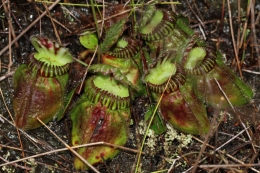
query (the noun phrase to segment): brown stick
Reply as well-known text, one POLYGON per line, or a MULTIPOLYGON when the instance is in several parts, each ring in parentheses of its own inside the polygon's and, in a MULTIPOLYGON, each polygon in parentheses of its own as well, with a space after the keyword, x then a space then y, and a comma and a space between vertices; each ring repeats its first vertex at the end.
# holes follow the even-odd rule
MULTIPOLYGON (((9 31, 10 29, 13 38, 15 39, 16 37, 12 24, 10 12, 10 2, 8 2, 8 7, 6 7, 5 2, 5 0, 2 0, 2 2, 6 15, 9 26, 9 31)), ((16 42, 15 41, 15 46, 18 47, 19 47, 18 43, 16 42)))
POLYGON ((243 78, 242 72, 239 59, 238 58, 238 53, 236 43, 234 38, 234 34, 232 20, 231 9, 230 4, 230 0, 227 0, 228 9, 229 19, 230 26, 231 36, 233 45, 234 53, 235 51, 235 56, 239 72, 241 78, 243 78))
MULTIPOLYGON (((12 41, 10 44, 12 45, 19 39, 31 28, 44 16, 47 14, 47 11, 44 12, 33 22, 20 34, 13 40, 12 41)), ((48 9, 50 10, 60 2, 60 0, 56 0, 55 3, 52 4, 48 9)), ((9 45, 8 45, 0 51, 0 56, 2 57, 1 55, 7 50, 9 45)))

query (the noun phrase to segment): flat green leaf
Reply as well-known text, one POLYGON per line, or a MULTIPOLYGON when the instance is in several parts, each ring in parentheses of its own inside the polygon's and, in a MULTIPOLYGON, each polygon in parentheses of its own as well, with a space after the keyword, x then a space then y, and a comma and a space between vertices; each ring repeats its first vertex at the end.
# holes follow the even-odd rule
POLYGON ((79 37, 79 40, 82 45, 86 48, 92 50, 94 50, 98 44, 98 39, 96 34, 94 33, 87 33, 79 37))

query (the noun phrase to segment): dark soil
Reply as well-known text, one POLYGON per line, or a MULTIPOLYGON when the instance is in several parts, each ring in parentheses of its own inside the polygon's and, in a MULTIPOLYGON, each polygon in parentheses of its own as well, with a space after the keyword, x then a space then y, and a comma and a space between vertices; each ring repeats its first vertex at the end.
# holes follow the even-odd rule
MULTIPOLYGON (((208 111, 211 122, 216 118, 216 123, 208 139, 200 136, 192 136, 192 142, 185 147, 181 147, 182 142, 179 138, 169 142, 168 152, 163 146, 167 143, 165 134, 149 138, 155 141, 154 149, 145 144, 144 151, 141 161, 141 169, 137 172, 191 172, 200 153, 201 155, 199 165, 195 172, 259 172, 260 168, 259 156, 260 126, 259 102, 260 94, 257 90, 260 86, 259 74, 260 46, 260 27, 259 23, 260 13, 260 0, 253 0, 251 11, 247 17, 246 11, 248 7, 247 1, 241 1, 240 5, 236 1, 231 3, 231 14, 233 23, 234 37, 237 43, 238 28, 242 30, 246 21, 249 32, 243 47, 238 51, 239 57, 245 56, 241 68, 248 71, 242 71, 243 80, 255 90, 255 96, 250 104, 235 109, 235 114, 232 109, 224 110, 214 110, 209 107, 208 111), (238 16, 238 6, 240 7, 240 22, 238 16), (204 144, 208 145, 202 150, 204 144)), ((44 127, 22 133, 18 133, 10 118, 13 114, 12 106, 13 90, 13 73, 20 64, 27 62, 28 56, 34 49, 29 40, 30 36, 41 34, 56 40, 55 30, 49 17, 45 16, 25 33, 9 50, 3 51, 0 55, 0 92, 1 96, 0 103, 0 172, 58 172, 76 172, 73 166, 73 154, 67 150, 52 153, 15 163, 10 163, 4 166, 2 164, 22 158, 66 147, 44 127), (9 55, 14 63, 9 67, 9 55)), ((204 33, 208 44, 221 50, 226 58, 226 64, 239 75, 234 50, 232 44, 227 2, 222 10, 222 1, 210 0, 181 0, 182 5, 174 5, 176 12, 188 17, 194 30, 201 32, 202 22, 204 26, 204 33)), ((71 33, 59 24, 55 23, 56 30, 63 44, 67 46, 75 57, 85 49, 78 41, 78 36, 84 29, 91 28, 90 21, 93 21, 90 8, 76 6, 57 5, 49 14, 72 32, 71 33), (63 7, 69 10, 67 12, 63 7)), ((10 0, 10 10, 5 11, 2 3, 0 7, 1 16, 0 33, 0 50, 2 50, 9 44, 8 31, 12 29, 17 36, 23 32, 42 12, 46 10, 42 3, 38 3, 22 0, 10 0), (12 23, 13 29, 8 25, 8 13, 12 23)), ((118 172, 129 173, 134 171, 137 160, 137 155, 134 151, 122 150, 118 156, 105 164, 95 165, 96 169, 102 172, 118 172)), ((71 145, 70 139, 71 123, 70 116, 66 115, 59 123, 54 121, 48 124, 49 128, 57 134, 62 140, 71 145)), ((129 131, 129 139, 125 147, 137 151, 141 144, 142 134, 137 136, 136 129, 141 128, 138 123, 134 122, 129 131)), ((74 63, 71 73, 71 79, 69 89, 73 88, 80 82, 85 71, 81 65, 74 63)), ((142 97, 134 102, 133 109, 142 119, 148 99, 142 97)), ((73 0, 69 3, 85 4, 87 1, 73 0)), ((186 140, 190 137, 185 135, 182 140, 186 140)), ((170 5, 161 5, 165 8, 170 8, 170 5)), ((181 137, 182 133, 176 132, 177 136, 181 137)))

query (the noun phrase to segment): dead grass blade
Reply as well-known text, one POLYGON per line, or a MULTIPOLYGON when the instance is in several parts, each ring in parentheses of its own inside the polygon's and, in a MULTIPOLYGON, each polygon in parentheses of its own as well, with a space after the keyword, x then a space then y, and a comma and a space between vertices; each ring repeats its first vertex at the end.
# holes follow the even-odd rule
POLYGON ((239 59, 238 58, 238 52, 236 44, 234 37, 234 33, 233 28, 232 18, 230 4, 230 0, 227 0, 228 8, 229 19, 230 27, 231 34, 233 46, 234 51, 237 64, 237 65, 239 72, 241 78, 243 78, 242 72, 239 59))
MULTIPOLYGON (((33 22, 24 30, 14 39, 13 38, 12 42, 0 51, 0 57, 9 47, 10 46, 12 45, 19 39, 31 28, 44 16, 47 14, 47 11, 44 12, 33 22)), ((56 0, 48 9, 50 10, 56 6, 60 1, 61 0, 56 0)))

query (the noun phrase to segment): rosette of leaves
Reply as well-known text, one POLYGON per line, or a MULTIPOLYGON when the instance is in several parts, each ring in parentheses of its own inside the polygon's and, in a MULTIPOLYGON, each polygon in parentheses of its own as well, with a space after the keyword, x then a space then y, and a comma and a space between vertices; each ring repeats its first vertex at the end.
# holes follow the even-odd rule
POLYGON ((180 131, 192 134, 200 134, 202 135, 208 132, 209 126, 209 122, 207 118, 206 108, 202 101, 198 99, 198 96, 196 92, 196 84, 194 80, 188 79, 186 77, 185 70, 180 64, 172 62, 171 54, 166 54, 165 56, 161 57, 159 61, 150 66, 149 72, 145 75, 144 80, 152 92, 153 97, 158 101, 162 94, 162 97, 159 108, 160 113, 164 120, 180 131))
POLYGON ((63 107, 64 98, 66 86, 68 82, 69 76, 68 71, 69 73, 70 64, 73 60, 73 58, 69 51, 65 48, 61 46, 56 42, 42 36, 33 36, 30 40, 33 45, 37 51, 29 56, 29 62, 18 67, 14 75, 14 90, 13 107, 15 114, 15 118, 16 126, 23 129, 27 130, 34 129, 42 125, 37 121, 37 118, 41 119, 44 123, 47 123, 53 119, 53 117, 59 114, 63 107))
MULTIPOLYGON (((96 74, 86 80, 84 93, 80 99, 76 104, 70 113, 72 121, 72 146, 88 143, 99 142, 101 141, 121 146, 126 144, 127 139, 130 111, 130 100, 128 88, 131 84, 123 74, 117 68, 107 65, 101 64, 91 65, 90 70, 96 74)), ((78 149, 78 153, 91 164, 96 164, 101 163, 106 160, 111 159, 116 156, 119 150, 113 147, 103 145, 101 146, 85 147, 78 149)), ((77 158, 75 158, 74 163, 75 168, 79 170, 84 170, 89 168, 84 163, 77 158)))
POLYGON ((230 103, 235 106, 243 105, 249 102, 253 96, 253 90, 237 77, 222 61, 222 56, 219 52, 215 53, 209 48, 206 45, 204 41, 199 38, 198 34, 191 29, 189 25, 188 19, 181 15, 177 15, 172 12, 161 10, 156 8, 155 4, 152 4, 147 7, 140 24, 139 31, 141 36, 150 49, 150 63, 159 56, 156 55, 171 52, 175 53, 171 56, 175 59, 173 61, 179 63, 184 66, 189 77, 193 76, 192 80, 196 81, 193 86, 197 86, 200 99, 214 107, 223 108, 230 106, 230 103), (229 104, 227 100, 231 101, 229 104), (220 86, 216 83, 218 82, 220 86))
POLYGON ((200 97, 213 107, 218 108, 224 108, 232 106, 240 106, 249 103, 252 98, 254 94, 252 89, 242 81, 224 64, 222 60, 222 56, 219 52, 215 53, 211 49, 202 47, 195 47, 190 50, 183 59, 183 63, 186 71, 189 75, 194 77, 197 81, 197 86, 200 97))

